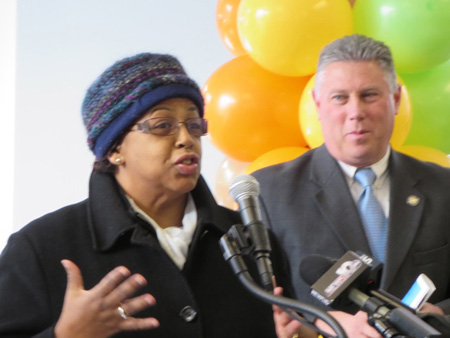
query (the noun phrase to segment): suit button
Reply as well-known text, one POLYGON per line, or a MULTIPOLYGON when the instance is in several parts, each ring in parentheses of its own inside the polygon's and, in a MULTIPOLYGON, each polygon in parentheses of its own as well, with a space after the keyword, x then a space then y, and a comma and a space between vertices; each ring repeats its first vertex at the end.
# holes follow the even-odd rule
POLYGON ((197 312, 190 306, 185 306, 180 312, 180 317, 184 319, 187 322, 191 322, 196 318, 197 314, 197 312))

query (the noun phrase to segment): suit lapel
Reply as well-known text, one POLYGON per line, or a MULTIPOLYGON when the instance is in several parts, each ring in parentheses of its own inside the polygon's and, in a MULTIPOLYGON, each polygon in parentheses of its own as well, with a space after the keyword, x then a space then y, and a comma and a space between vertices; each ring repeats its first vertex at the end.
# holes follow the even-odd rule
POLYGON ((357 209, 349 190, 343 173, 337 162, 331 157, 324 145, 314 152, 313 164, 311 169, 310 178, 318 188, 315 197, 317 203, 324 217, 337 238, 347 250, 359 250, 370 255, 371 253, 357 209))
POLYGON ((409 250, 416 235, 424 209, 425 203, 425 199, 423 195, 416 187, 419 179, 413 176, 410 169, 405 165, 401 154, 392 151, 389 167, 390 183, 391 188, 390 199, 389 233, 388 238, 386 262, 381 285, 382 288, 388 289, 395 277, 406 255, 409 250))

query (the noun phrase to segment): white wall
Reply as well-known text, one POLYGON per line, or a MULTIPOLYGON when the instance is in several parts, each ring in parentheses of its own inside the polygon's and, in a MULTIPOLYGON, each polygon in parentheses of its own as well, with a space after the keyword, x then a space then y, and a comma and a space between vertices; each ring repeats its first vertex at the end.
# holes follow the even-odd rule
MULTIPOLYGON (((86 144, 86 134, 82 123, 80 109, 85 90, 102 71, 118 59, 145 51, 171 53, 178 57, 191 77, 202 85, 215 70, 234 56, 227 50, 220 39, 215 20, 216 0, 187 1, 169 0, 19 0, 17 7, 17 68, 14 194, 2 192, 9 198, 14 195, 14 210, 13 229, 17 230, 30 221, 48 212, 87 197, 87 186, 93 158, 86 144)), ((212 189, 217 171, 225 155, 213 147, 208 138, 203 138, 203 174, 212 189)), ((2 218, 3 227, 9 232, 11 222, 2 218)))
POLYGON ((16 40, 15 36, 16 26, 16 0, 5 0, 0 2, 0 97, 0 117, 3 124, 0 134, 0 144, 2 148, 1 154, 2 162, 0 166, 0 192, 2 199, 0 202, 0 251, 6 242, 7 237, 13 229, 13 189, 14 167, 14 158, 15 106, 15 44, 16 40))

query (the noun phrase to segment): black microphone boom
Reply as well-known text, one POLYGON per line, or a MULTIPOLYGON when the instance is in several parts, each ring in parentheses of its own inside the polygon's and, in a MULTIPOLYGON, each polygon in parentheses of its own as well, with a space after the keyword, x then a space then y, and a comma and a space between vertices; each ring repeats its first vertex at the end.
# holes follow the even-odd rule
POLYGON ((260 277, 262 283, 265 289, 271 291, 273 288, 273 272, 270 258, 271 248, 268 232, 262 221, 258 198, 260 192, 259 183, 252 175, 242 175, 235 178, 230 186, 229 191, 231 196, 239 204, 239 210, 243 224, 248 231, 248 237, 250 249, 254 257, 260 277))

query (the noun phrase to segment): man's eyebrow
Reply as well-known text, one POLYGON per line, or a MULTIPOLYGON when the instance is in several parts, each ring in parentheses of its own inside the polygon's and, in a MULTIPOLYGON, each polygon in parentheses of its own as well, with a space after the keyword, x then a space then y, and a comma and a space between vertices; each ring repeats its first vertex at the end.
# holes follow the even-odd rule
POLYGON ((374 90, 379 91, 380 89, 379 87, 375 86, 370 86, 362 88, 361 92, 362 91, 367 91, 374 90))

